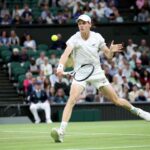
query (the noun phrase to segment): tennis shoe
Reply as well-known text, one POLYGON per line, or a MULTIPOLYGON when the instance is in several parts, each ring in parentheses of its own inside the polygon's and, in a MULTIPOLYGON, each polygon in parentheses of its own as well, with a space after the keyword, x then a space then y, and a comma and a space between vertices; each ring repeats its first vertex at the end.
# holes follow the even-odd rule
POLYGON ((64 138, 64 133, 59 130, 60 129, 53 128, 51 132, 51 136, 54 140, 56 143, 62 143, 64 138))
POLYGON ((138 116, 146 120, 146 121, 150 121, 150 113, 142 110, 142 109, 137 110, 139 111, 138 114, 138 116))

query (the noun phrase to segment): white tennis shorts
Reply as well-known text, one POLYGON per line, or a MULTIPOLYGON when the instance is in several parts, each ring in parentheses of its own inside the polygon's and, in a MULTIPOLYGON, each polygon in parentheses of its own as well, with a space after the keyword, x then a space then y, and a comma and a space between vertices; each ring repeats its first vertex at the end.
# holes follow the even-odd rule
POLYGON ((87 79, 83 81, 76 81, 74 78, 72 84, 78 84, 84 87, 85 88, 87 83, 89 82, 93 85, 98 89, 103 86, 109 85, 110 83, 106 77, 104 73, 104 71, 100 71, 102 72, 95 72, 87 79))

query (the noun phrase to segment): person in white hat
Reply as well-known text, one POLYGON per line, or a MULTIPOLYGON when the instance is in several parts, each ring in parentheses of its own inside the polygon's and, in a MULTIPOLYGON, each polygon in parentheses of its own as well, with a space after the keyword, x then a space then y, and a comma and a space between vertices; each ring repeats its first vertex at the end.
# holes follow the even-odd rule
POLYGON ((103 95, 105 96, 116 105, 122 107, 126 109, 132 113, 148 121, 150 121, 150 113, 146 112, 139 108, 137 108, 131 105, 128 101, 124 99, 119 97, 105 76, 104 72, 101 67, 101 65, 99 59, 99 51, 103 51, 103 52, 108 59, 112 59, 115 52, 121 52, 123 47, 122 44, 114 44, 113 40, 109 48, 107 47, 104 39, 101 35, 101 34, 91 31, 91 18, 84 14, 80 16, 79 16, 77 20, 79 31, 69 38, 69 39, 66 43, 67 46, 59 61, 59 64, 57 70, 57 74, 58 76, 62 76, 64 71, 64 67, 67 60, 70 54, 73 52, 74 66, 74 70, 76 70, 80 66, 85 64, 92 63, 94 66, 94 71, 90 77, 83 81, 76 81, 74 78, 71 86, 70 95, 64 110, 61 124, 59 129, 55 128, 52 129, 51 134, 51 135, 55 142, 63 142, 65 131, 72 113, 73 108, 76 103, 78 97, 82 92, 85 88, 87 83, 89 82, 102 92, 103 95))

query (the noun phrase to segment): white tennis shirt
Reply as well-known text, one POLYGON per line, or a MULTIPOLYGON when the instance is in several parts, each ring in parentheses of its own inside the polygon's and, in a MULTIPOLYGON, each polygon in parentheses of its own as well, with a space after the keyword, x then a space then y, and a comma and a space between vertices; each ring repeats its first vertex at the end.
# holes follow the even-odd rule
POLYGON ((95 66, 96 70, 102 71, 100 64, 99 56, 99 52, 106 44, 104 39, 101 35, 101 34, 91 31, 90 30, 90 35, 88 39, 86 40, 82 39, 80 32, 75 33, 74 35, 70 37, 66 43, 68 45, 72 46, 73 48, 73 53, 74 65, 74 69, 75 69, 82 65, 82 64, 86 64, 91 63, 95 66))

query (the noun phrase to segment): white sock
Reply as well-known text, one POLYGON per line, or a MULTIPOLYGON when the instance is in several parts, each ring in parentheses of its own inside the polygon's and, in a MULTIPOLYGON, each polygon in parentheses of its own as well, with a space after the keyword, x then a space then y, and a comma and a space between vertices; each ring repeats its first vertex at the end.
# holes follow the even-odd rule
POLYGON ((137 108, 133 106, 132 106, 130 110, 131 112, 132 113, 138 116, 139 114, 139 108, 137 108))
POLYGON ((64 133, 68 124, 68 122, 62 121, 60 127, 60 131, 64 133))

